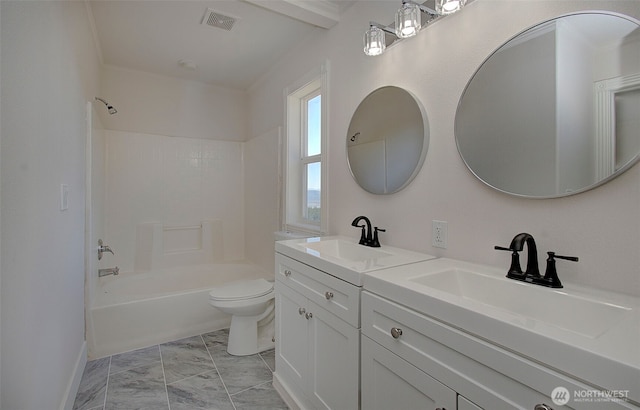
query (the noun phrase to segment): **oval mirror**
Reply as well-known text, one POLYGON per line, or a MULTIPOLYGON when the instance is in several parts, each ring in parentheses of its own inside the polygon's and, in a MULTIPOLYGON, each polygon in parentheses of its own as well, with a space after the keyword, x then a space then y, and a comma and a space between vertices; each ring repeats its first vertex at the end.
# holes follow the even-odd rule
POLYGON ((480 67, 468 83, 459 103, 455 121, 455 135, 459 152, 469 169, 481 180, 495 189, 519 196, 537 198, 553 198, 579 193, 604 183, 633 166, 640 156, 640 26, 632 19, 600 12, 590 12, 559 17, 522 32, 495 51, 480 67))
POLYGON ((386 86, 373 91, 359 104, 350 122, 347 137, 347 153, 348 163, 352 174, 357 183, 368 192, 376 194, 389 194, 397 192, 407 186, 420 170, 428 149, 429 139, 429 129, 426 114, 418 100, 406 90, 392 86, 386 86))

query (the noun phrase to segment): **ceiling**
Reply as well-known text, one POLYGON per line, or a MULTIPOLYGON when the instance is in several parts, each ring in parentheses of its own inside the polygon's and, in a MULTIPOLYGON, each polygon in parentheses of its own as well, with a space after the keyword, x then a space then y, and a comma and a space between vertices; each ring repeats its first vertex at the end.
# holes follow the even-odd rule
POLYGON ((264 74, 290 49, 303 39, 318 31, 327 29, 338 23, 341 14, 355 1, 343 0, 215 0, 202 1, 182 0, 88 0, 87 4, 94 23, 94 32, 103 64, 113 66, 204 82, 210 84, 237 89, 246 90, 264 74), (208 9, 236 20, 230 31, 202 23, 208 9))

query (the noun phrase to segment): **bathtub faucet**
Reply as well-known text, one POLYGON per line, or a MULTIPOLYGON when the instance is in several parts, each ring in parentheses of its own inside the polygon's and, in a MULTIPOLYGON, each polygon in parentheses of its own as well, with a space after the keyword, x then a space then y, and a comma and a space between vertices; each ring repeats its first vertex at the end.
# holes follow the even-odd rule
POLYGON ((99 269, 98 276, 101 277, 109 275, 118 275, 119 273, 119 269, 116 265, 116 267, 112 268, 99 269))
POLYGON ((112 249, 107 245, 104 245, 102 239, 99 239, 98 242, 98 249, 97 247, 98 255, 98 260, 101 260, 103 255, 103 253, 108 252, 114 255, 114 253, 112 249))

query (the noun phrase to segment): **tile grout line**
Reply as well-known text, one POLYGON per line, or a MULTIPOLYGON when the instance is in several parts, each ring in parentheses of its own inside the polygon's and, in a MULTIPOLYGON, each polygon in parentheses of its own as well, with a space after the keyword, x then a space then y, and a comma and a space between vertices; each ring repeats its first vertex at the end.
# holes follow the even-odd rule
POLYGON ((263 352, 259 352, 258 354, 261 359, 267 367, 271 372, 272 373, 276 370, 271 368, 262 355, 263 352))
POLYGON ((265 385, 269 383, 272 383, 272 379, 271 381, 265 381, 261 383, 251 386, 239 391, 232 394, 229 396, 235 396, 239 394, 256 388, 260 386, 265 385))
POLYGON ((164 366, 164 363, 162 355, 162 351, 160 346, 158 343, 158 348, 160 359, 161 369, 162 367, 163 378, 165 390, 166 400, 167 400, 168 410, 172 409, 171 408, 170 401, 168 395, 168 390, 167 386, 166 377, 164 366))
POLYGON ((210 351, 202 334, 200 336, 204 344, 205 348, 211 359, 215 369, 226 392, 229 399, 234 410, 237 410, 235 405, 227 388, 226 384, 223 379, 216 364, 210 351))
POLYGON ((167 386, 170 386, 176 383, 182 382, 187 380, 213 372, 214 370, 218 371, 217 370, 214 363, 214 368, 189 376, 173 381, 170 383, 166 383, 167 386))
POLYGON ((110 378, 110 373, 112 358, 114 356, 109 356, 109 364, 107 372, 107 378, 105 386, 105 391, 102 409, 105 410, 106 408, 107 399, 108 389, 110 378))

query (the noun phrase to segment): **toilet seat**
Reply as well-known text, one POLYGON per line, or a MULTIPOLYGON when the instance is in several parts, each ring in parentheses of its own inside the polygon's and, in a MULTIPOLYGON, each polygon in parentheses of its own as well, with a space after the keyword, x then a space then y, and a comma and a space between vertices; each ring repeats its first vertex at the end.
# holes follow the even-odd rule
POLYGON ((211 300, 225 301, 240 300, 258 298, 268 294, 273 291, 274 284, 264 279, 256 279, 254 280, 242 280, 229 283, 211 290, 209 294, 211 300))

